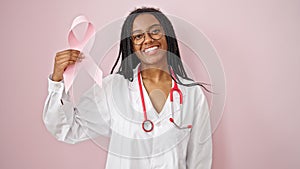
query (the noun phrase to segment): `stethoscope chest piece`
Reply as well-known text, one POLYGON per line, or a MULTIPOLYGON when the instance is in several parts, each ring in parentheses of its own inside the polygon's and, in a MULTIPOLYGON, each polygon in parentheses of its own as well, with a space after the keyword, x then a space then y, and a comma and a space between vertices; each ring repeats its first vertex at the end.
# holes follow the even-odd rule
POLYGON ((152 131, 154 127, 153 122, 149 120, 145 120, 144 122, 143 120, 142 127, 145 132, 151 132, 152 131))

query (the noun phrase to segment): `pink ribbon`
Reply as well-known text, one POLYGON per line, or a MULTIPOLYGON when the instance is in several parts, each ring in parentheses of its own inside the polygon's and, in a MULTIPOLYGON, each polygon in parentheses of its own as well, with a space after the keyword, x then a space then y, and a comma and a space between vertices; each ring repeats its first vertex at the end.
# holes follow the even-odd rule
MULTIPOLYGON (((92 36, 93 37, 94 37, 95 31, 94 27, 91 22, 89 22, 87 18, 84 16, 80 15, 74 19, 72 24, 70 30, 69 29, 68 41, 70 48, 75 49, 76 49, 82 52, 83 48, 89 47, 86 45, 90 45, 90 41, 93 45, 93 41, 91 41, 92 36), (87 23, 88 25, 86 32, 82 41, 79 41, 75 36, 73 31, 75 27, 83 23, 87 23)), ((81 62, 77 62, 73 65, 68 66, 64 73, 64 77, 65 91, 68 92, 74 81, 74 80, 78 73, 81 68, 84 68, 94 80, 101 88, 102 84, 102 77, 103 73, 91 56, 90 57, 88 53, 84 53, 84 58, 81 62)))

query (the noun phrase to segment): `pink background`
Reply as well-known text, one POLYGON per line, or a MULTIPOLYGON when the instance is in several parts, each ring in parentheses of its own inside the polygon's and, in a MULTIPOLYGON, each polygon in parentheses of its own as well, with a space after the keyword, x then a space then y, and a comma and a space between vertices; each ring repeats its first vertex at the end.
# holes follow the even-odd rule
POLYGON ((70 145, 56 141, 45 128, 42 122, 42 114, 43 106, 47 92, 47 77, 52 72, 54 52, 67 48, 67 32, 73 18, 80 14, 85 14, 91 19, 97 28, 101 28, 111 21, 124 16, 136 6, 153 6, 160 7, 165 13, 180 17, 193 24, 204 32, 210 39, 218 51, 226 75, 227 89, 227 97, 225 111, 221 122, 214 135, 214 142, 213 169, 300 169, 300 124, 299 91, 300 81, 300 32, 300 0, 252 0, 206 1, 192 0, 188 1, 178 0, 113 0, 107 1, 85 0, 61 1, 57 0, 47 1, 30 0, 26 1, 2 0, 0 6, 1 29, 0 33, 1 49, 0 75, 1 79, 0 158, 0 169, 40 169, 100 169, 104 167, 105 158, 105 152, 94 145, 90 140, 76 145, 70 145))

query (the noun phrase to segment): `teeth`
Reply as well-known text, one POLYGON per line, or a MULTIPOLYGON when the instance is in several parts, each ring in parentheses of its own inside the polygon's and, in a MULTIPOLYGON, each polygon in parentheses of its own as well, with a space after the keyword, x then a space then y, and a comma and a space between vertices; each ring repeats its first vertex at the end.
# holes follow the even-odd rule
POLYGON ((145 52, 149 52, 157 49, 159 47, 155 46, 150 48, 145 49, 145 52))

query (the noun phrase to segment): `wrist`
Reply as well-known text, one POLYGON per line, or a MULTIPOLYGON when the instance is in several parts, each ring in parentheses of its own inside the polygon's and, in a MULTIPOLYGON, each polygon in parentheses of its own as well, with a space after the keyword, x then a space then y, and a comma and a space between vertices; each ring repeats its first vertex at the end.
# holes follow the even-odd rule
POLYGON ((59 82, 63 80, 63 76, 58 76, 54 74, 52 74, 51 80, 54 81, 59 82))

